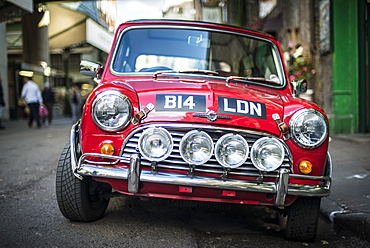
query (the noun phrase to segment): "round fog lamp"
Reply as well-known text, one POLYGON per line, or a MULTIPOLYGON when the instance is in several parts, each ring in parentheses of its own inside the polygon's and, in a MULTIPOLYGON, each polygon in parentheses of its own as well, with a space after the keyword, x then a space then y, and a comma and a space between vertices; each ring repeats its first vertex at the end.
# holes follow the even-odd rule
POLYGON ((264 137, 256 141, 252 147, 251 152, 251 159, 254 166, 258 169, 262 171, 273 171, 280 167, 284 159, 285 154, 283 145, 275 138, 264 137))
POLYGON ((230 168, 236 168, 242 165, 246 160, 248 156, 249 152, 249 147, 247 141, 240 135, 230 133, 232 134, 227 134, 221 137, 216 144, 215 149, 215 155, 217 160, 223 167, 230 168))
POLYGON ((172 151, 173 147, 173 140, 170 134, 166 129, 162 128, 158 128, 149 128, 144 131, 141 135, 139 139, 139 150, 142 156, 147 160, 157 162, 162 161, 168 157, 172 151))
POLYGON ((206 163, 211 157, 213 153, 213 140, 206 132, 194 130, 187 133, 182 139, 180 143, 180 153, 182 157, 188 164, 195 165, 200 165, 206 163))

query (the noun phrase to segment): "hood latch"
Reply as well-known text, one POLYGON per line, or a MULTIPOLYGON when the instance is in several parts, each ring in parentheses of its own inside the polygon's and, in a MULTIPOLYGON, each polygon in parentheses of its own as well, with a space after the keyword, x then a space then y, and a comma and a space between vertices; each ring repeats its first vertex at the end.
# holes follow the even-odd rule
POLYGON ((153 110, 154 109, 154 105, 151 103, 148 104, 148 105, 134 116, 132 120, 132 124, 136 125, 136 124, 140 123, 141 120, 145 118, 146 118, 147 114, 153 110))
POLYGON ((284 140, 288 140, 290 137, 289 127, 283 122, 281 120, 279 114, 276 113, 272 115, 273 118, 278 126, 279 130, 280 130, 282 135, 284 138, 284 140))

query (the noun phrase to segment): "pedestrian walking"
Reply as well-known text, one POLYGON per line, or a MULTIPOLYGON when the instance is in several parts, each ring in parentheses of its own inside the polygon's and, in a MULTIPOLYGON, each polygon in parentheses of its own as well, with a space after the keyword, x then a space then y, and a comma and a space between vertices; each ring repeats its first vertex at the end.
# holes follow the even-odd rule
POLYGON ((47 118, 48 120, 48 124, 51 125, 53 117, 53 107, 55 100, 54 93, 50 86, 50 84, 51 83, 47 82, 44 84, 44 88, 42 93, 43 103, 46 107, 48 111, 48 113, 47 117, 44 117, 43 118, 43 122, 45 125, 46 119, 47 118))
POLYGON ((81 95, 79 89, 77 85, 73 85, 71 89, 71 93, 70 100, 72 116, 72 123, 76 123, 80 118, 81 112, 81 95))
POLYGON ((28 126, 31 127, 34 119, 39 129, 41 127, 41 123, 39 115, 39 110, 40 104, 43 104, 43 100, 41 95, 41 91, 36 83, 32 81, 33 75, 34 73, 31 71, 20 71, 19 75, 23 78, 23 81, 24 85, 21 92, 21 99, 23 99, 27 104, 30 110, 29 118, 28 122, 28 126))
POLYGON ((0 74, 0 130, 2 130, 6 128, 3 126, 2 119, 3 107, 5 106, 5 102, 3 97, 4 95, 2 85, 2 78, 0 74))

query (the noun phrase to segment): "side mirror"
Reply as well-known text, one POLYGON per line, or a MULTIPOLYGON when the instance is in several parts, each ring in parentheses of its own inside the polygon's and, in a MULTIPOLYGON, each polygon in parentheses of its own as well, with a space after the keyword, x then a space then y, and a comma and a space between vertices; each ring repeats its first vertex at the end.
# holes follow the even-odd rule
POLYGON ((101 64, 93 62, 86 60, 82 60, 80 64, 80 74, 91 77, 95 78, 100 79, 102 74, 102 68, 103 68, 101 64))
POLYGON ((296 96, 300 94, 305 93, 307 92, 308 86, 307 81, 304 79, 300 79, 302 80, 294 81, 292 83, 294 92, 294 96, 296 96))

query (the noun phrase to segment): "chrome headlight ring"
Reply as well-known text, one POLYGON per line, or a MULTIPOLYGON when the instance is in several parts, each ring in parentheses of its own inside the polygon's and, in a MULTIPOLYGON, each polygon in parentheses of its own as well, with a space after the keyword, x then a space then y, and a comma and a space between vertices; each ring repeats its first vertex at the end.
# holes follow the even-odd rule
POLYGON ((193 165, 200 165, 206 163, 211 157, 213 153, 214 147, 213 140, 205 131, 194 130, 189 132, 181 139, 180 144, 180 148, 179 146, 181 156, 188 164, 193 165))
POLYGON ((249 153, 249 146, 247 142, 241 135, 237 134, 230 133, 222 136, 217 142, 215 148, 215 156, 217 160, 223 167, 230 168, 236 168, 240 166, 247 160, 249 153))
POLYGON ((145 130, 141 135, 139 139, 138 146, 141 155, 146 159, 153 162, 159 162, 165 160, 171 153, 173 149, 173 140, 171 135, 166 129, 159 127, 153 127, 145 130))
POLYGON ((327 137, 328 133, 328 124, 324 116, 318 111, 314 109, 302 109, 295 113, 290 121, 290 125, 291 135, 296 144, 297 144, 303 148, 310 149, 315 148, 319 146, 324 142, 327 137))
POLYGON ((116 90, 108 90, 97 95, 92 105, 92 118, 96 125, 105 131, 113 132, 122 129, 127 126, 131 118, 132 106, 130 101, 128 97, 122 93, 116 90))
POLYGON ((280 167, 284 161, 285 153, 284 145, 277 138, 269 137, 265 137, 257 140, 253 145, 251 151, 251 159, 254 166, 259 170, 268 172, 273 171, 280 167))

